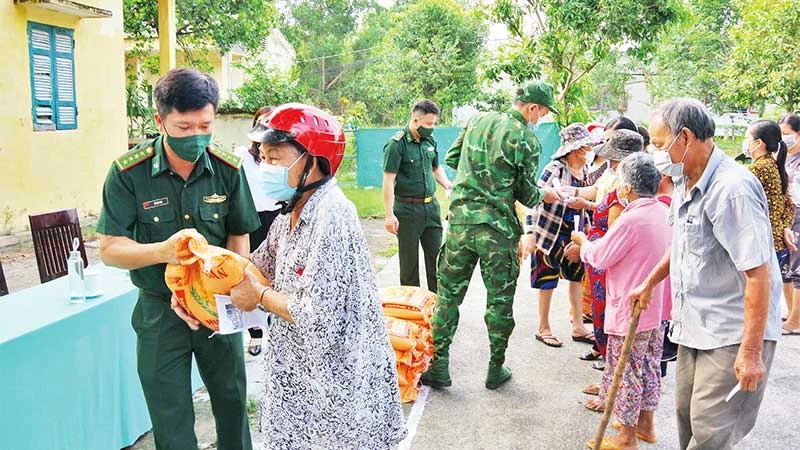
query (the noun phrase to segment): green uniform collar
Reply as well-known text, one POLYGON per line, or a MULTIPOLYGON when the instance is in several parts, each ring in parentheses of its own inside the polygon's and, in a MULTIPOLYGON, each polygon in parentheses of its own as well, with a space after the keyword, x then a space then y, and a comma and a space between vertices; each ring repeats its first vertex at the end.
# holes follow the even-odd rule
MULTIPOLYGON (((169 165, 164 151, 163 142, 163 135, 155 139, 153 146, 155 150, 155 155, 152 162, 151 175, 152 177, 156 177, 165 171, 169 170, 169 165)), ((203 170, 208 169, 211 174, 214 175, 214 170, 210 162, 208 152, 204 152, 196 163, 192 173, 200 174, 203 170)))
POLYGON ((517 109, 513 108, 512 108, 508 111, 511 115, 522 123, 527 126, 527 121, 524 117, 517 109))

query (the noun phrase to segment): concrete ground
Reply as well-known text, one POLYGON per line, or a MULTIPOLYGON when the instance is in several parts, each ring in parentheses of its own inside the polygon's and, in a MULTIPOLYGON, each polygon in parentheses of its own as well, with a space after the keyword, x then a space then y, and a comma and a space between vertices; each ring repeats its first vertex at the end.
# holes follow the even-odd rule
MULTIPOLYGON (((488 342, 484 323, 485 291, 477 270, 461 310, 461 323, 451 351, 451 370, 454 386, 444 390, 431 390, 423 403, 424 393, 417 402, 404 408, 412 432, 410 438, 399 446, 399 450, 518 450, 572 450, 586 448, 586 441, 593 436, 602 415, 583 409, 582 402, 587 397, 580 392, 583 385, 600 380, 600 372, 591 369, 590 363, 578 360, 577 355, 588 350, 589 345, 571 342, 566 289, 560 286, 554 294, 551 321, 554 333, 565 342, 561 349, 547 347, 533 339, 539 318, 535 294, 528 284, 527 263, 521 271, 515 302, 516 328, 507 351, 507 365, 514 371, 512 380, 497 391, 488 391, 483 386, 488 356, 488 342)), ((787 450, 800 448, 800 427, 796 426, 800 401, 800 337, 786 337, 779 343, 765 398, 756 428, 737 448, 744 450, 787 450)), ((387 257, 383 251, 394 243, 394 239, 382 231, 383 221, 374 220, 362 222, 378 274, 379 288, 398 284, 399 272, 397 257, 387 257)), ((674 410, 674 364, 670 364, 660 409, 656 415, 658 444, 640 443, 640 450, 677 449, 674 410)), ((23 247, 6 246, 1 253, 12 291, 38 283, 35 260, 23 247)), ((207 394, 201 389, 195 396, 196 430, 201 449, 214 448, 215 436, 213 420, 207 394)), ((263 391, 263 358, 245 355, 253 410, 263 391)), ((153 450, 154 446, 149 432, 127 450, 153 450)), ((96 246, 87 244, 90 261, 97 261, 96 246)), ((255 414, 253 422, 254 441, 259 442, 255 414)))
MULTIPOLYGON (((477 269, 461 309, 460 326, 451 349, 451 373, 453 387, 430 391, 414 436, 405 448, 416 450, 570 450, 587 448, 586 441, 593 437, 602 415, 583 408, 582 403, 587 396, 581 393, 582 386, 600 380, 600 373, 576 357, 590 348, 587 344, 575 343, 570 340, 569 307, 566 286, 560 286, 554 293, 551 314, 552 331, 565 342, 562 348, 547 347, 534 339, 538 324, 537 294, 529 285, 529 268, 527 264, 521 270, 515 301, 516 327, 507 350, 507 364, 513 371, 513 379, 495 392, 483 387, 489 355, 487 334, 483 319, 486 292, 477 269)), ((800 337, 787 337, 779 343, 767 390, 756 427, 737 448, 745 450, 788 450, 800 448, 800 429, 796 425, 800 403, 800 337)), ((656 415, 658 444, 640 443, 639 449, 678 449, 674 409, 674 364, 670 364, 660 408, 656 415)), ((400 277, 396 257, 379 274, 379 286, 395 284, 400 277)))

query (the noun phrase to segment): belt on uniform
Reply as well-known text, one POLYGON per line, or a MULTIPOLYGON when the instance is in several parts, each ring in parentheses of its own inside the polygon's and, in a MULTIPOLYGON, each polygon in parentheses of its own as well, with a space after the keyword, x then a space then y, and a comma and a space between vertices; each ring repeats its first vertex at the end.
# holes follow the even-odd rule
POLYGON ((396 197, 396 200, 401 202, 410 203, 420 204, 427 203, 431 203, 435 197, 431 196, 429 197, 420 198, 410 197, 396 197))
POLYGON ((161 292, 148 289, 140 289, 141 293, 151 297, 162 299, 168 301, 172 300, 171 299, 171 294, 172 293, 168 294, 161 292))

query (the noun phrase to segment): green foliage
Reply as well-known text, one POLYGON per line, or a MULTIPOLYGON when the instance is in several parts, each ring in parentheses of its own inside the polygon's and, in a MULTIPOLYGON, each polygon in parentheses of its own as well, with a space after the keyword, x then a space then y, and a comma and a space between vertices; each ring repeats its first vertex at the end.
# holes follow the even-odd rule
POLYGON ((414 103, 422 98, 430 98, 442 108, 441 123, 448 123, 454 105, 472 103, 480 97, 480 91, 477 68, 480 62, 486 33, 486 21, 477 10, 469 10, 453 0, 422 0, 390 11, 377 9, 365 17, 364 24, 353 42, 354 53, 358 51, 358 58, 368 63, 356 71, 343 82, 347 97, 369 105, 365 122, 380 125, 393 125, 405 122, 414 103))
MULTIPOLYGON (((224 53, 237 44, 249 49, 256 49, 260 47, 265 37, 276 24, 277 12, 273 0, 234 0, 226 1, 206 0, 176 1, 176 17, 177 39, 184 48, 202 48, 213 44, 224 53)), ((153 0, 124 0, 123 5, 124 31, 129 37, 137 41, 150 41, 158 36, 158 2, 153 0)))
POLYGON ((653 99, 659 102, 672 97, 696 97, 717 111, 729 110, 730 106, 720 97, 719 86, 723 81, 722 68, 730 54, 730 47, 728 33, 731 26, 738 18, 738 14, 728 0, 693 0, 687 3, 678 21, 671 25, 661 40, 652 58, 652 64, 644 66, 648 87, 653 99))
POLYGON ((781 105, 788 111, 793 111, 800 103, 800 55, 797 51, 797 44, 800 39, 800 3, 793 0, 734 0, 733 4, 741 16, 741 21, 730 28, 731 47, 728 60, 722 73, 724 80, 721 87, 721 96, 736 105, 744 107, 769 102, 781 105))
POLYGON ((302 97, 298 87, 297 72, 282 73, 261 59, 251 63, 243 65, 245 72, 245 80, 242 86, 234 92, 242 111, 253 113, 263 106, 268 105, 278 105, 289 102, 300 101, 302 97))
POLYGON ((144 138, 149 134, 158 133, 158 128, 155 122, 154 115, 156 111, 151 105, 149 101, 151 88, 145 81, 140 82, 134 77, 130 77, 126 86, 126 108, 128 120, 128 134, 129 138, 144 138))
POLYGON ((586 92, 583 103, 592 109, 605 113, 611 111, 622 112, 626 111, 630 99, 630 95, 627 83, 631 80, 633 69, 630 63, 625 62, 625 57, 618 52, 611 52, 608 58, 600 63, 588 76, 588 84, 591 88, 586 92))
POLYGON ((503 73, 518 83, 540 76, 554 85, 563 114, 561 120, 567 122, 586 119, 588 115, 585 105, 586 94, 593 89, 588 76, 598 65, 607 60, 614 50, 624 46, 628 56, 644 57, 651 52, 660 32, 677 17, 675 1, 653 0, 619 0, 604 2, 593 0, 528 0, 524 2, 513 0, 496 0, 492 12, 495 20, 506 25, 513 39, 503 50, 503 56, 487 67, 486 74, 489 79, 498 80, 503 73))

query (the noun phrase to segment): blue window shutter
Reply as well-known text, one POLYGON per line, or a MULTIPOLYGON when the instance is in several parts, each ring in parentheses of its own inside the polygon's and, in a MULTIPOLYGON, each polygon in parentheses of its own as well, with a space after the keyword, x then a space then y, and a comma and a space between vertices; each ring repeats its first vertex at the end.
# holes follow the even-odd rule
POLYGON ((53 65, 51 31, 50 27, 29 22, 28 29, 30 64, 30 72, 32 96, 32 110, 34 130, 51 130, 56 128, 54 89, 54 72, 53 65))
POLYGON ((53 27, 52 38, 54 77, 54 93, 56 112, 56 120, 57 130, 77 129, 77 110, 75 86, 74 55, 74 43, 72 30, 53 27))

